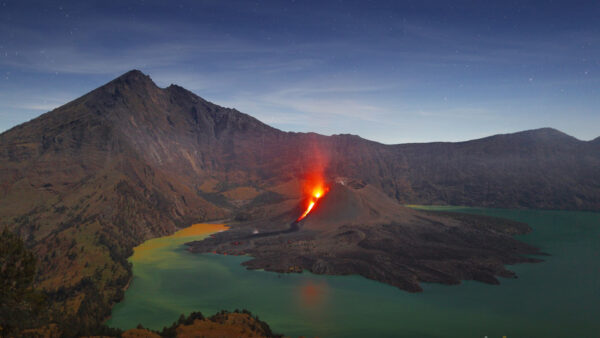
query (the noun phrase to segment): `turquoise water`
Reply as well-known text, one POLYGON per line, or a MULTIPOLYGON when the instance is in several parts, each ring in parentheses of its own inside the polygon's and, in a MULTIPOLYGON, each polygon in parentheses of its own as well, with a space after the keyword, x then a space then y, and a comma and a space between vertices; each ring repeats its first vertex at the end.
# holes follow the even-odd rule
POLYGON ((125 329, 135 327, 138 323, 157 329, 170 324, 182 313, 200 311, 208 315, 223 309, 232 310, 246 308, 270 324, 273 330, 294 337, 300 335, 326 337, 434 337, 600 337, 600 240, 600 213, 441 207, 439 209, 503 217, 528 223, 534 230, 531 234, 520 236, 522 240, 537 246, 550 255, 544 263, 519 265, 508 267, 518 273, 519 279, 501 279, 501 285, 490 285, 469 281, 457 286, 426 284, 423 293, 413 294, 357 276, 320 276, 307 273, 282 275, 263 271, 249 271, 238 264, 249 258, 188 253, 182 243, 191 238, 163 238, 160 246, 145 251, 146 259, 134 260, 134 278, 123 302, 116 305, 108 325, 125 329))

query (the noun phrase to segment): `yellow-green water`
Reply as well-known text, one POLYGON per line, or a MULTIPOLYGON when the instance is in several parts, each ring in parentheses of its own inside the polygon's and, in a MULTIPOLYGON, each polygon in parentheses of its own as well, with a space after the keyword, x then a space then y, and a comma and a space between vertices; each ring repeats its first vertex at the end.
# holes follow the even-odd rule
MULTIPOLYGON (((115 305, 109 325, 125 329, 135 327, 138 323, 157 329, 170 324, 182 313, 199 311, 210 315, 220 310, 248 309, 270 324, 273 330, 290 336, 357 337, 600 337, 600 259, 600 213, 551 211, 513 210, 450 207, 427 207, 427 209, 447 210, 503 217, 526 222, 532 226, 533 232, 519 238, 551 254, 544 263, 509 266, 519 275, 519 279, 501 279, 501 285, 496 286, 469 281, 457 286, 426 284, 423 293, 413 294, 357 276, 321 276, 308 273, 282 275, 261 271, 250 271, 239 265, 248 257, 221 256, 212 254, 192 254, 186 251, 183 243, 204 237, 206 233, 195 233, 188 237, 181 235, 150 240, 138 247, 132 257, 134 278, 121 303, 115 305)), ((225 229, 220 226, 206 231, 217 231, 225 229)), ((200 224, 196 231, 204 229, 200 224)))

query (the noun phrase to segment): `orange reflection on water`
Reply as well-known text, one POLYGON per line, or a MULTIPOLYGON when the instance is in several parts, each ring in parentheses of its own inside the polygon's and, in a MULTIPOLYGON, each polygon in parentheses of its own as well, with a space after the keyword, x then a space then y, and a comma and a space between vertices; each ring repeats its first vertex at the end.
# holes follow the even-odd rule
POLYGON ((329 295, 329 288, 326 282, 315 282, 310 280, 305 282, 299 286, 299 305, 305 310, 309 310, 313 312, 317 310, 323 310, 323 308, 327 303, 329 295))

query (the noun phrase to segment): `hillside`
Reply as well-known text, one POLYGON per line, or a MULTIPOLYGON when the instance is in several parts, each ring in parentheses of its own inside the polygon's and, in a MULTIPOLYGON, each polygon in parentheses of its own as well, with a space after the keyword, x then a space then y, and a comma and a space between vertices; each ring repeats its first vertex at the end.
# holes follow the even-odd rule
POLYGON ((407 166, 406 178, 410 183, 410 188, 402 193, 400 198, 418 204, 442 204, 513 208, 563 209, 574 210, 600 210, 600 198, 598 191, 600 180, 600 147, 592 142, 583 142, 554 129, 544 128, 511 134, 493 136, 477 140, 457 143, 408 144, 395 146, 406 160, 407 166))
POLYGON ((282 337, 282 335, 272 333, 270 328, 267 323, 263 322, 246 310, 239 311, 233 312, 222 311, 206 319, 201 313, 193 313, 186 317, 182 315, 178 321, 174 323, 171 327, 165 328, 160 332, 154 332, 150 330, 142 328, 130 329, 122 333, 122 338, 143 338, 178 337, 182 338, 189 337, 222 338, 232 337, 230 338, 252 337, 260 338, 277 337, 282 337))
POLYGON ((302 178, 317 167, 323 168, 327 178, 348 177, 362 181, 401 203, 454 204, 502 207, 600 210, 600 152, 597 141, 583 142, 549 128, 458 143, 384 145, 350 135, 325 136, 312 133, 282 132, 236 110, 217 106, 176 85, 159 89, 148 76, 138 71, 131 71, 93 91, 35 119, 0 134, 0 227, 7 226, 22 236, 40 259, 38 285, 47 292, 57 311, 56 319, 72 326, 73 332, 96 325, 109 315, 111 304, 120 299, 132 273, 126 260, 134 246, 149 238, 171 233, 179 227, 206 220, 229 218, 251 220, 279 213, 283 207, 298 205, 302 178))

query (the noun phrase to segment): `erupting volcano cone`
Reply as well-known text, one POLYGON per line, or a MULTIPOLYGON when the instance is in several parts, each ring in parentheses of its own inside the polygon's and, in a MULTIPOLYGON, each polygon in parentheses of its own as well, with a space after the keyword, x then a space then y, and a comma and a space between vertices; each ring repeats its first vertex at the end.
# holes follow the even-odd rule
POLYGON ((318 199, 318 203, 309 210, 310 214, 303 222, 303 228, 315 230, 329 230, 337 228, 344 225, 359 225, 382 224, 389 223, 395 220, 412 218, 416 211, 404 207, 395 200, 371 186, 360 182, 355 181, 343 182, 342 181, 332 184, 327 194, 318 199))
POLYGON ((297 223, 307 217, 310 212, 314 209, 318 202, 329 190, 329 188, 325 182, 322 175, 319 173, 314 173, 308 177, 304 184, 304 192, 307 197, 306 200, 306 205, 302 214, 296 220, 297 223))
POLYGON ((319 183, 313 188, 311 193, 307 200, 308 203, 305 210, 301 216, 295 221, 298 222, 305 218, 314 208, 318 201, 328 192, 329 188, 325 186, 321 183, 319 183))

